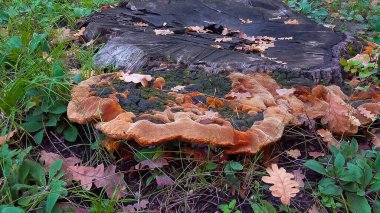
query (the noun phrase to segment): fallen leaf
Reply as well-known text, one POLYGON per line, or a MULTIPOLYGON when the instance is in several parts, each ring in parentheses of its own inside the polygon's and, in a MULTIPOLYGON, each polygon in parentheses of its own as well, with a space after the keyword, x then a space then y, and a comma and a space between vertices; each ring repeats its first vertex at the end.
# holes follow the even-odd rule
POLYGON ((349 61, 359 61, 365 66, 367 66, 370 61, 370 56, 367 54, 357 54, 356 56, 348 60, 349 61))
POLYGON ((135 169, 137 170, 144 169, 142 168, 147 167, 152 170, 158 168, 162 168, 164 166, 169 165, 166 159, 165 159, 161 157, 158 158, 153 160, 149 159, 147 159, 141 162, 136 165, 135 164, 135 169))
POLYGON ((294 93, 296 90, 295 88, 291 88, 289 89, 278 89, 276 90, 277 94, 281 95, 279 96, 284 96, 294 94, 294 93))
POLYGON ((253 23, 253 21, 249 19, 244 19, 240 18, 238 19, 242 22, 241 23, 245 24, 249 24, 253 23))
POLYGON ((318 132, 317 133, 321 136, 323 141, 327 143, 329 148, 332 146, 334 146, 338 148, 340 147, 340 142, 335 139, 330 131, 325 129, 320 129, 316 131, 318 132))
POLYGON ((144 209, 146 209, 148 204, 149 204, 149 201, 145 199, 144 199, 132 205, 128 205, 125 207, 123 207, 123 209, 125 212, 129 212, 133 213, 135 212, 139 212, 144 209))
POLYGON ((120 76, 120 80, 122 80, 128 83, 130 82, 137 83, 135 84, 140 83, 145 87, 147 86, 149 81, 153 81, 151 80, 153 79, 151 75, 136 74, 136 73, 131 74, 127 73, 123 73, 121 77, 120 76))
POLYGON ((380 134, 375 132, 372 137, 372 140, 371 141, 373 145, 377 148, 380 148, 380 134))
POLYGON ((372 113, 373 112, 369 111, 362 106, 359 106, 357 109, 359 112, 361 114, 367 118, 373 121, 375 121, 377 117, 377 115, 376 114, 372 114, 372 113))
POLYGON ((293 150, 286 151, 287 155, 295 159, 296 159, 301 156, 300 150, 296 149, 291 149, 293 150))
POLYGON ((272 164, 271 168, 268 167, 266 170, 269 175, 270 176, 264 176, 262 177, 262 181, 269 184, 273 184, 274 185, 269 188, 274 197, 279 197, 282 203, 286 205, 290 205, 290 202, 291 198, 296 196, 296 195, 299 191, 299 185, 294 179, 294 175, 290 173, 287 173, 285 169, 283 168, 278 168, 278 164, 272 164))
POLYGON ((161 176, 156 176, 156 182, 158 186, 170 186, 174 185, 174 182, 169 176, 165 175, 159 175, 161 176))
POLYGON ((272 18, 269 18, 270 22, 272 20, 279 20, 283 18, 279 16, 276 17, 272 18))
POLYGON ((105 148, 108 152, 112 154, 117 150, 118 150, 121 145, 122 144, 118 141, 114 139, 107 137, 105 139, 101 141, 101 146, 105 148))
POLYGON ((64 173, 63 179, 68 180, 66 181, 71 181, 72 177, 72 174, 70 170, 69 169, 70 166, 75 166, 75 165, 80 163, 81 161, 79 158, 75 157, 71 157, 65 158, 58 154, 50 152, 42 151, 41 152, 41 156, 39 160, 44 166, 45 170, 48 171, 52 163, 53 163, 58 160, 62 160, 62 166, 60 170, 61 172, 62 170, 65 174, 64 173))
POLYGON ((171 87, 171 91, 176 92, 184 90, 186 86, 182 86, 178 85, 179 86, 176 86, 172 88, 171 87))
POLYGON ((202 33, 208 33, 209 31, 210 30, 205 30, 203 26, 190 26, 185 28, 187 29, 187 30, 191 32, 202 33))
POLYGON ((209 45, 212 47, 218 49, 225 49, 220 45, 209 45))
POLYGON ((97 168, 85 166, 69 166, 68 169, 72 174, 73 178, 73 180, 78 181, 81 183, 82 188, 86 190, 90 190, 92 186, 94 181, 103 177, 104 177, 104 166, 105 165, 101 164, 96 167, 97 168))
POLYGON ((292 172, 294 176, 295 180, 299 185, 299 187, 304 187, 304 183, 303 179, 305 179, 305 176, 300 169, 296 169, 298 170, 293 170, 293 172, 292 172))
POLYGON ((320 152, 308 152, 308 155, 314 158, 315 159, 319 157, 321 157, 325 156, 325 154, 320 152))
POLYGON ((284 24, 295 25, 299 25, 299 21, 295 19, 290 19, 286 21, 284 21, 284 24))
POLYGON ((169 35, 174 34, 174 32, 170 30, 166 29, 163 30, 159 29, 155 29, 154 31, 156 35, 169 35))
POLYGON ((9 133, 2 136, 0 136, 0 145, 2 145, 4 143, 9 141, 14 135, 16 131, 17 130, 14 130, 9 133))
MULTIPOLYGON (((124 181, 124 174, 120 173, 115 173, 116 167, 115 165, 109 165, 104 171, 103 176, 98 176, 94 179, 95 181, 94 183, 97 188, 99 188, 103 187, 105 190, 108 197, 108 198, 112 198, 114 197, 114 193, 117 193, 115 198, 119 199, 126 196, 127 195, 126 191, 127 187, 125 182, 124 181)), ((99 166, 95 169, 96 171, 99 166)))
POLYGON ((132 24, 135 26, 142 27, 146 27, 150 26, 146 23, 142 22, 136 22, 132 24))
POLYGON ((314 203, 310 209, 308 209, 308 213, 320 213, 318 206, 314 203))
POLYGON ((216 37, 215 42, 228 42, 233 40, 232 37, 223 37, 221 38, 217 38, 216 37))
POLYGON ((277 40, 293 40, 293 37, 279 37, 281 38, 277 38, 277 40))
POLYGON ((86 28, 85 27, 81 27, 79 31, 78 29, 78 32, 73 35, 76 37, 80 37, 84 35, 84 32, 86 28))

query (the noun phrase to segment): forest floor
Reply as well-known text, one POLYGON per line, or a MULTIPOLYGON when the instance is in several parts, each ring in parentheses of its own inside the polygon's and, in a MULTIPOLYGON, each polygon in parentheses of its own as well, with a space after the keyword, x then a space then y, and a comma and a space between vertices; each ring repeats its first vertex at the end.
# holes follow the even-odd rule
MULTIPOLYGON (((225 155, 223 149, 205 145, 194 145, 178 141, 143 148, 133 141, 121 142, 110 141, 91 124, 80 125, 69 120, 66 114, 72 88, 86 79, 110 71, 93 66, 93 56, 103 45, 95 42, 83 42, 83 29, 77 29, 76 22, 92 13, 117 6, 117 0, 89 0, 75 1, 42 0, 28 1, 14 0, 6 1, 0 0, 0 189, 0 213, 21 212, 219 212, 227 213, 248 212, 262 213, 287 212, 380 212, 380 135, 378 115, 367 113, 366 117, 372 120, 370 124, 359 128, 358 134, 347 136, 322 134, 314 129, 323 121, 303 126, 291 126, 286 128, 282 137, 276 144, 254 155, 225 155), (276 195, 274 187, 279 187, 276 195)), ((367 42, 367 48, 360 51, 348 47, 347 56, 341 62, 346 80, 343 86, 367 93, 374 91, 369 98, 379 101, 380 45, 380 4, 377 0, 337 1, 325 0, 285 0, 286 4, 296 11, 336 31, 349 33, 367 42)))

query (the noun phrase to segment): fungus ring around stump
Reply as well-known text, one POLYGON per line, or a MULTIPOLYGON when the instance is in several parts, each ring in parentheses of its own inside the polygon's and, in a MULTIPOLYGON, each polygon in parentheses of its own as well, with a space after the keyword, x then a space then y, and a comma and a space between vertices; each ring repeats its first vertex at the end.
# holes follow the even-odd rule
POLYGON ((371 120, 359 113, 357 108, 361 107, 376 114, 380 111, 379 103, 375 100, 355 108, 346 103, 348 97, 336 86, 317 86, 313 88, 299 87, 288 89, 283 88, 267 74, 261 73, 244 74, 240 73, 232 73, 226 78, 222 78, 220 74, 191 71, 184 76, 175 80, 180 82, 168 82, 164 80, 175 73, 170 72, 155 72, 155 80, 148 78, 150 82, 144 81, 144 86, 139 83, 125 81, 121 72, 104 74, 92 77, 80 83, 72 89, 72 98, 68 106, 68 118, 72 121, 82 124, 95 122, 95 127, 108 137, 116 139, 133 140, 142 146, 150 146, 176 140, 193 143, 204 144, 223 148, 227 154, 235 154, 240 153, 255 154, 264 147, 279 140, 287 125, 301 125, 307 120, 322 119, 324 123, 334 134, 355 134, 358 130, 358 126, 369 124, 371 120), (217 91, 217 84, 229 84, 230 86, 221 91, 217 91), (168 87, 174 83, 183 84, 173 87, 168 87))

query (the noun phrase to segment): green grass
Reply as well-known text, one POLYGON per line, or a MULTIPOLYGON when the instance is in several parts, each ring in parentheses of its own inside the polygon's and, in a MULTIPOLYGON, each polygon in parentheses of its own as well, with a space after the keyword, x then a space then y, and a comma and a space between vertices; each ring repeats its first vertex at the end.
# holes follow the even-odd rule
MULTIPOLYGON (((77 20, 99 9, 101 5, 114 4, 116 0, 79 0, 75 1, 43 0, 16 0, 6 1, 0 0, 0 135, 5 135, 15 129, 20 130, 9 145, 0 145, 0 212, 47 211, 60 212, 56 202, 64 202, 71 205, 71 211, 76 208, 84 208, 94 212, 116 212, 143 199, 147 199, 163 211, 206 211, 208 206, 214 206, 216 211, 221 209, 225 212, 300 212, 301 205, 284 206, 270 197, 269 186, 261 181, 261 177, 266 175, 264 163, 269 159, 261 153, 253 156, 235 156, 227 159, 220 151, 210 147, 204 147, 208 151, 202 159, 189 156, 182 150, 185 145, 177 142, 144 149, 137 149, 131 145, 127 145, 113 154, 107 153, 100 143, 103 137, 96 132, 92 126, 76 126, 68 121, 65 114, 72 86, 81 80, 100 73, 99 69, 93 67, 92 58, 97 47, 81 45, 74 41, 56 38, 62 35, 62 27, 74 29, 77 20), (44 140, 61 142, 63 137, 67 142, 67 147, 56 149, 62 153, 72 149, 84 149, 80 154, 85 165, 117 164, 128 179, 128 197, 122 199, 106 198, 104 190, 85 191, 77 183, 69 184, 64 182, 58 170, 61 165, 59 160, 47 175, 38 161, 39 151, 44 148, 38 145, 44 140), (145 159, 155 159, 163 156, 169 159, 169 165, 163 168, 135 170, 133 166, 145 159), (173 181, 173 186, 159 186, 154 183, 155 177, 164 175, 169 176, 173 181), (80 71, 75 74, 70 73, 71 68, 80 71), (51 138, 52 134, 47 132, 53 132, 57 138, 51 138), (47 54, 50 59, 44 58, 42 54, 47 54), (82 135, 77 134, 80 127, 82 135), (128 154, 122 152, 128 150, 128 154)), ((296 10, 307 15, 321 23, 329 23, 332 11, 336 12, 349 21, 362 24, 364 29, 372 30, 372 40, 377 40, 379 7, 368 7, 369 1, 362 0, 355 4, 348 4, 342 7, 343 1, 339 0, 329 6, 321 1, 289 0, 286 2, 296 10)), ((349 206, 344 193, 324 195, 320 188, 321 183, 313 179, 305 181, 304 196, 312 196, 321 207, 334 211, 345 211, 349 206)), ((305 157, 296 161, 288 158, 282 145, 276 144, 272 158, 285 158, 286 162, 281 165, 290 171, 299 167, 305 171, 305 157)), ((297 132, 297 142, 294 146, 307 146, 316 141, 315 136, 306 131, 297 132)), ((377 184, 379 157, 372 157, 373 185, 377 184)), ((379 193, 370 191, 365 197, 372 206, 378 206, 379 193)), ((326 168, 332 167, 330 155, 320 160, 326 168)), ((373 156, 379 156, 378 151, 372 150, 373 156)), ((298 131, 291 129, 287 133, 298 131)), ((339 181, 339 187, 344 187, 339 181)))

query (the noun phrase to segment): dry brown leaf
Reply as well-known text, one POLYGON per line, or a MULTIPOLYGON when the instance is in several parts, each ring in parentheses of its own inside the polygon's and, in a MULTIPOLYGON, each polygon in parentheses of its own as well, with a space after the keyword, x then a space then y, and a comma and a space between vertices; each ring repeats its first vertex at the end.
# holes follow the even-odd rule
POLYGON ((105 148, 108 152, 112 154, 117 150, 118 150, 121 145, 121 143, 117 140, 107 137, 105 139, 101 141, 101 146, 105 148))
POLYGON ((223 37, 221 38, 217 38, 216 37, 215 42, 227 42, 232 41, 232 37, 223 37))
POLYGON ((262 177, 262 181, 269 184, 273 184, 274 185, 269 188, 274 197, 279 197, 282 203, 286 205, 290 205, 290 202, 291 198, 296 196, 296 195, 299 191, 299 184, 294 179, 294 175, 290 173, 287 173, 285 169, 283 168, 278 168, 278 164, 272 164, 272 168, 267 168, 266 170, 269 175, 270 176, 266 176, 262 177))
POLYGON ((375 114, 371 114, 373 113, 362 106, 359 106, 357 109, 359 112, 361 114, 367 118, 373 121, 375 121, 377 117, 377 115, 375 114))
POLYGON ((300 24, 298 20, 294 19, 290 19, 286 21, 284 21, 284 24, 295 25, 299 25, 300 24))
POLYGON ((73 178, 73 180, 78 181, 81 183, 82 188, 86 190, 90 190, 93 184, 93 181, 100 179, 104 177, 104 166, 105 165, 101 164, 96 167, 97 168, 85 166, 69 166, 68 169, 72 174, 73 178))
POLYGON ((299 159, 297 158, 301 156, 300 150, 296 149, 293 149, 286 151, 287 155, 295 159, 299 159))
POLYGON ((293 170, 293 172, 292 172, 294 176, 295 180, 299 185, 299 187, 304 187, 304 183, 303 179, 305 179, 305 176, 300 169, 296 169, 298 170, 293 170))
POLYGON ((142 22, 136 22, 132 24, 135 26, 142 27, 146 27, 150 26, 146 23, 142 22))
POLYGON ((318 206, 314 203, 312 207, 308 210, 308 213, 320 213, 318 206))
POLYGON ((312 159, 316 159, 316 158, 325 156, 325 153, 317 152, 308 152, 308 155, 312 157, 314 158, 312 159))
POLYGON ((317 133, 321 136, 323 141, 327 143, 329 148, 332 146, 338 147, 339 149, 340 145, 340 142, 335 139, 330 131, 325 129, 320 129, 316 131, 318 132, 317 133))
POLYGON ((209 45, 213 48, 220 49, 225 49, 220 45, 209 45))
POLYGON ((170 30, 166 29, 162 30, 163 29, 155 29, 154 31, 156 35, 169 35, 174 34, 174 32, 170 30))
POLYGON ((103 187, 105 190, 108 197, 108 198, 112 198, 114 197, 114 193, 117 193, 115 198, 119 199, 126 196, 127 195, 126 191, 127 187, 126 183, 124 181, 124 174, 120 173, 115 173, 116 167, 115 165, 109 165, 104 171, 103 176, 95 178, 95 182, 94 183, 97 188, 99 188, 103 187))
POLYGON ((280 37, 278 38, 276 39, 278 40, 293 40, 293 37, 280 37))
POLYGON ((78 29, 78 32, 73 35, 76 37, 80 37, 84 35, 84 32, 86 28, 84 27, 82 27, 82 29, 81 27, 79 31, 78 29))
POLYGON ((52 60, 52 58, 48 56, 50 55, 48 53, 44 51, 43 53, 42 51, 42 58, 46 60, 46 61, 50 63, 52 60))
POLYGON ((210 32, 210 30, 206 30, 205 31, 204 26, 190 26, 185 28, 187 29, 187 30, 191 32, 202 33, 206 33, 210 32))
POLYGON ((253 23, 253 21, 249 19, 238 18, 240 19, 238 20, 240 20, 242 24, 249 24, 253 23))
POLYGON ((377 148, 380 148, 380 134, 375 132, 372 137, 372 140, 371 141, 373 145, 377 148))
POLYGON ((165 175, 159 175, 161 176, 156 176, 156 182, 158 186, 170 186, 174 185, 174 182, 169 176, 165 175))
POLYGON ((140 83, 145 87, 147 86, 149 81, 153 81, 151 80, 153 79, 151 75, 136 74, 136 73, 131 74, 127 73, 123 73, 121 77, 120 76, 120 80, 122 80, 128 83, 128 82, 132 82, 138 84, 136 83, 140 83))
POLYGON ((360 61, 363 65, 367 66, 370 61, 371 60, 369 55, 367 54, 357 54, 356 56, 348 60, 349 61, 360 61))
POLYGON ((346 104, 344 100, 336 94, 330 90, 327 94, 326 100, 329 104, 329 110, 321 120, 322 124, 328 124, 329 129, 332 133, 341 135, 344 134, 356 134, 358 130, 358 126, 361 126, 360 122, 357 118, 353 116, 356 110, 350 106, 351 105, 346 104))
POLYGON ((6 142, 7 142, 13 137, 15 132, 17 131, 15 130, 14 130, 9 133, 5 135, 1 136, 0 137, 0 145, 1 145, 6 142))
POLYGON ((73 157, 64 158, 58 154, 50 152, 42 151, 41 152, 41 156, 39 160, 44 166, 45 170, 48 171, 52 163, 53 163, 58 160, 62 160, 62 166, 60 170, 60 171, 64 171, 65 174, 64 174, 63 178, 68 181, 71 181, 72 177, 72 173, 70 172, 68 168, 71 166, 75 166, 75 165, 80 163, 81 161, 79 158, 73 157))
POLYGON ((145 167, 147 167, 152 170, 158 168, 162 168, 164 166, 169 165, 166 159, 165 159, 161 157, 158 158, 153 160, 149 159, 147 159, 141 162, 134 166, 136 170, 140 170, 143 169, 145 167))
POLYGON ((374 7, 380 5, 380 1, 378 0, 372 0, 370 4, 373 8, 374 7))
POLYGON ((146 209, 148 204, 149 204, 149 201, 145 199, 144 199, 132 205, 131 204, 126 206, 127 207, 123 207, 123 211, 128 212, 134 213, 135 212, 139 212, 143 209, 146 209))

